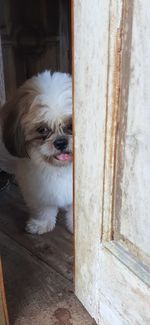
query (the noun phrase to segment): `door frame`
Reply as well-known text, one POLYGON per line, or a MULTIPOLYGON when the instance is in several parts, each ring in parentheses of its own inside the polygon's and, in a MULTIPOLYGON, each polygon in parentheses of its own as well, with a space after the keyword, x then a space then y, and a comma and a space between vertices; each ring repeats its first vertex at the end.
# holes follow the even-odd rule
MULTIPOLYGON (((98 0, 94 0, 90 9, 89 2, 78 1, 72 0, 72 48, 73 56, 72 60, 73 88, 73 120, 75 125, 74 130, 74 221, 75 234, 74 238, 75 244, 75 293, 84 306, 95 320, 99 324, 100 298, 100 248, 102 244, 100 240, 102 233, 103 226, 102 221, 104 182, 104 169, 106 134, 106 119, 108 103, 107 92, 108 94, 108 70, 103 68, 108 66, 109 55, 111 51, 109 42, 110 32, 110 1, 106 1, 102 3, 98 0), (82 68, 80 64, 81 46, 84 48, 86 64, 82 68), (87 97, 90 92, 90 102, 86 100, 86 111, 83 105, 84 97, 87 97), (92 154, 92 165, 89 161, 89 154, 88 147, 92 154), (94 108, 95 114, 92 119, 91 112, 91 104, 94 108), (86 136, 88 130, 92 130, 90 138, 86 136), (85 121, 84 129, 80 123, 80 119, 85 121), (91 180, 91 169, 93 164, 94 173, 91 180), (93 147, 96 148, 96 156, 94 154, 93 147), (79 83, 81 85, 80 94, 78 87, 79 83), (90 196, 90 192, 92 192, 92 203, 90 196), (84 21, 81 19, 85 12, 84 21), (80 160, 79 157, 79 149, 81 153, 80 160), (87 183, 91 181, 90 187, 87 183), (92 56, 92 49, 95 54, 92 56)), ((112 57, 114 53, 113 45, 116 39, 119 17, 116 22, 114 18, 114 31, 112 35, 111 46, 113 50, 112 57)), ((114 66, 109 67, 109 78, 113 78, 114 72, 114 66)))
POLYGON ((2 263, 0 258, 0 324, 3 325, 9 325, 8 314, 6 302, 5 292, 4 285, 3 275, 2 268, 2 263))

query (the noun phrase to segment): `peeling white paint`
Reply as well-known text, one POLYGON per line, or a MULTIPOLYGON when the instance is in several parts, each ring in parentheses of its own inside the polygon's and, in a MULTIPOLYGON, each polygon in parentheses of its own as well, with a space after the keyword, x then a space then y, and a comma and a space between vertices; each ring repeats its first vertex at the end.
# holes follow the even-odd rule
POLYGON ((74 1, 74 76, 74 112, 75 134, 75 171, 74 175, 75 189, 75 291, 78 297, 97 323, 103 325, 150 325, 150 308, 149 270, 142 263, 148 263, 150 248, 150 238, 149 233, 150 219, 148 215, 150 191, 150 173, 148 168, 150 160, 149 141, 150 131, 150 94, 149 90, 150 58, 149 32, 150 20, 150 8, 147 0, 124 1, 118 0, 104 1, 92 0, 74 1), (117 179, 119 161, 115 158, 118 154, 117 147, 121 156, 125 144, 125 162, 120 178, 120 193, 114 191, 115 179, 117 179), (123 129, 121 133, 125 133, 125 139, 120 137, 120 143, 117 135, 121 110, 127 111, 128 115, 123 116, 123 129), (126 71, 126 63, 124 67, 119 63, 122 58, 128 64, 131 54, 131 73, 130 84, 126 71), (125 237, 125 241, 133 240, 133 247, 126 247, 124 241, 120 241, 120 228, 125 237), (121 202, 121 213, 120 218, 114 213, 116 200, 121 202), (133 15, 133 37, 131 45, 128 39, 132 34, 131 27, 132 13, 133 15), (119 107, 119 95, 121 91, 124 105, 119 107), (122 36, 125 37, 124 52, 122 48, 122 36), (134 1, 134 11, 130 10, 134 1), (123 79, 125 84, 119 89, 123 79), (126 94, 129 86, 129 99, 126 94), (135 258, 138 249, 139 255, 135 258))

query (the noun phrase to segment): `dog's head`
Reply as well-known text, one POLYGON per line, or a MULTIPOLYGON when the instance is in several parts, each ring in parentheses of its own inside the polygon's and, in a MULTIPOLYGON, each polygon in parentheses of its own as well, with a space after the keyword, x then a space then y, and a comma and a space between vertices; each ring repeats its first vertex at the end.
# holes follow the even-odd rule
POLYGON ((72 85, 71 78, 68 74, 56 72, 52 74, 46 71, 28 80, 18 89, 14 98, 4 105, 1 112, 3 137, 4 143, 8 151, 14 156, 21 158, 29 157, 36 162, 40 160, 58 166, 64 166, 72 161, 72 85))

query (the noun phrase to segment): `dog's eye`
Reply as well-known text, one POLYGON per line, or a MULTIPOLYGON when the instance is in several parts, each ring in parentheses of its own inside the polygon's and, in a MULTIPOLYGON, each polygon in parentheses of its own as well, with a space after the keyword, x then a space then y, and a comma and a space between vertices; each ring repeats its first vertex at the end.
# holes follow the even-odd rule
POLYGON ((70 134, 71 136, 72 132, 72 123, 68 124, 64 129, 64 133, 70 134))
POLYGON ((51 131, 49 128, 45 127, 39 127, 37 130, 38 133, 44 136, 48 136, 51 131))

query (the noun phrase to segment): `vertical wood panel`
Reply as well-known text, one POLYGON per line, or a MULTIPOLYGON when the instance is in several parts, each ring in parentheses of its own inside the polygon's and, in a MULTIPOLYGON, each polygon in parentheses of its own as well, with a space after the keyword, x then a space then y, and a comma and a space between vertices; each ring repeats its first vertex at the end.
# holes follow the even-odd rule
POLYGON ((5 100, 5 85, 4 80, 3 65, 2 51, 1 44, 1 36, 0 38, 0 106, 4 104, 5 100))
MULTIPOLYGON (((149 99, 149 93, 145 96, 146 91, 149 87, 145 87, 148 79, 146 76, 149 70, 149 46, 147 33, 148 29, 145 25, 149 26, 149 21, 150 13, 147 1, 121 1, 111 0, 110 23, 109 52, 108 97, 106 129, 106 143, 105 166, 104 189, 103 233, 102 239, 104 247, 100 249, 100 268, 101 272, 100 295, 99 299, 100 303, 100 313, 101 317, 100 324, 106 324, 125 325, 130 324, 134 325, 141 324, 148 325, 150 322, 150 314, 149 310, 150 300, 150 294, 149 285, 150 275, 148 267, 144 265, 144 258, 132 250, 126 249, 123 242, 120 243, 116 228, 118 228, 116 221, 115 205, 120 205, 122 193, 123 197, 124 208, 128 210, 128 228, 125 226, 124 230, 129 230, 140 245, 140 238, 144 237, 140 248, 144 249, 144 239, 148 244, 149 237, 147 236, 149 228, 143 230, 148 224, 148 220, 143 221, 143 215, 145 207, 140 217, 138 207, 143 201, 143 197, 146 198, 145 187, 142 182, 143 178, 143 174, 136 186, 136 178, 133 180, 131 176, 137 174, 137 168, 133 163, 137 158, 137 154, 135 149, 136 141, 128 149, 128 160, 123 154, 124 146, 127 146, 128 135, 132 134, 135 125, 140 126, 145 119, 149 120, 148 116, 147 103, 149 99), (122 181, 120 176, 120 184, 124 191, 121 193, 120 189, 115 193, 115 172, 118 173, 117 167, 122 176, 124 162, 127 170, 126 176, 127 182, 122 181), (140 17, 137 26, 135 23, 134 34, 135 41, 133 46, 132 19, 134 24, 138 17, 140 17), (116 147, 120 152, 120 156, 116 165, 116 147), (138 71, 140 71, 139 83, 141 87, 138 87, 137 80, 138 71), (132 210, 132 204, 136 206, 138 213, 132 210), (133 181, 132 187, 129 192, 128 184, 133 181), (139 185, 140 193, 135 201, 139 185), (120 115, 124 116, 120 125, 120 115), (141 52, 144 54, 145 58, 141 57, 141 52), (128 209, 129 200, 132 203, 128 209), (132 227, 132 218, 135 222, 132 227), (136 124, 137 120, 137 115, 139 124, 136 124), (126 130, 126 119, 128 126, 126 130), (124 133, 124 137, 119 136, 124 133), (144 16, 142 8, 145 12, 144 16)), ((148 148, 148 130, 145 122, 145 126, 142 131, 144 136, 143 149, 148 148)), ((143 173, 147 165, 148 150, 145 159, 141 159, 141 169, 143 173)), ((118 219, 123 220, 124 226, 127 220, 126 216, 120 210, 120 215, 118 219)), ((137 137, 138 131, 134 136, 137 137)))
POLYGON ((5 294, 4 290, 3 277, 2 271, 1 258, 0 260, 0 325, 9 325, 8 316, 6 304, 5 294))
POLYGON ((68 72, 69 70, 69 25, 69 16, 68 18, 69 11, 68 4, 68 0, 60 0, 59 3, 59 18, 60 16, 59 23, 59 28, 60 46, 60 71, 64 72, 68 72))
POLYGON ((105 124, 107 81, 108 45, 109 9, 109 1, 90 0, 74 1, 73 11, 74 9, 74 97, 75 151, 74 183, 75 193, 75 291, 80 300, 97 322, 99 318, 99 295, 100 273, 100 239, 101 225, 103 184, 104 150, 105 124))
MULTIPOLYGON (((129 62, 129 71, 126 71, 127 63, 122 76, 122 105, 121 109, 122 113, 121 120, 120 134, 123 133, 120 145, 120 152, 118 166, 122 157, 122 169, 120 179, 120 185, 118 191, 118 198, 120 195, 120 209, 118 213, 119 232, 116 231, 116 238, 122 238, 124 243, 130 247, 132 252, 135 251, 137 256, 141 256, 141 259, 147 264, 149 258, 149 267, 150 265, 150 220, 149 216, 150 204, 149 196, 150 198, 150 148, 149 144, 150 132, 150 88, 149 84, 150 66, 150 57, 149 34, 150 19, 149 0, 140 1, 134 0, 133 22, 131 27, 127 19, 125 28, 129 30, 129 36, 131 39, 130 49, 126 41, 123 50, 127 49, 126 56, 129 62), (129 88, 128 96, 124 96, 124 91, 127 84, 129 88), (128 79, 124 82, 126 75, 128 79)), ((132 12, 131 7, 128 8, 129 14, 132 12)), ((118 204, 118 200, 116 200, 116 207, 118 204)))

